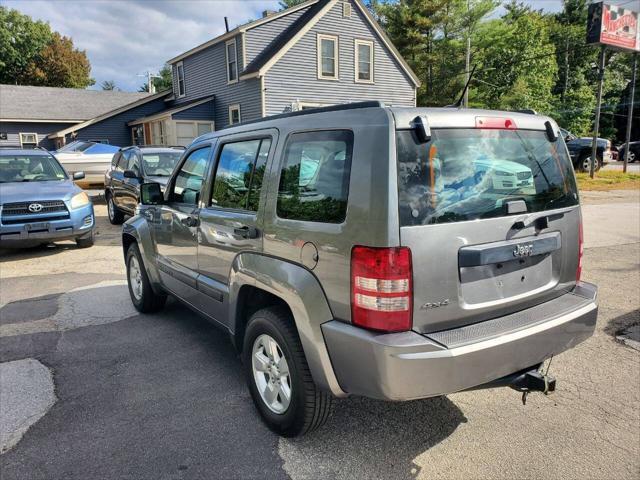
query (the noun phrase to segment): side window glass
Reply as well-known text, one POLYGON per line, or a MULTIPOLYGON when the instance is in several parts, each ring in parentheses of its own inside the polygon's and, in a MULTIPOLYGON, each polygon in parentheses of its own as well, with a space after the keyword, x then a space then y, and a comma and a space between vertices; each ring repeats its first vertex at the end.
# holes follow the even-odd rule
POLYGON ((271 139, 263 139, 260 147, 256 161, 252 179, 248 202, 247 209, 253 211, 258 211, 261 189, 264 176, 266 169, 266 165, 271 144, 271 139))
POLYGON ((191 152, 180 168, 175 180, 171 197, 171 201, 195 205, 198 203, 201 188, 211 147, 206 147, 191 152))
POLYGON ((124 171, 127 167, 128 162, 128 158, 129 152, 123 152, 120 157, 116 168, 120 171, 124 171))
POLYGON ((130 152, 128 156, 128 160, 127 169, 135 172, 138 173, 140 172, 139 163, 138 157, 135 152, 130 152))
POLYGON ((277 204, 277 215, 282 218, 327 223, 340 223, 345 221, 353 146, 353 132, 344 130, 337 131, 307 132, 291 135, 285 150, 284 161, 281 173, 277 204))
POLYGON ((215 206, 227 208, 246 209, 257 211, 259 200, 259 194, 270 144, 270 139, 257 139, 253 140, 224 144, 221 150, 214 182, 211 203, 215 206))

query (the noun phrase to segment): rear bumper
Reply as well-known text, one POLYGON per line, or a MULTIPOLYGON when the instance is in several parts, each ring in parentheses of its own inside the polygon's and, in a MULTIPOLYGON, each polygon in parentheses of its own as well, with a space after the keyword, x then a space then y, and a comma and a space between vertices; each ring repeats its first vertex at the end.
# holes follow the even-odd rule
POLYGON ((469 326, 429 335, 407 332, 391 334, 380 334, 337 321, 327 322, 321 326, 334 370, 341 388, 347 393, 388 400, 407 400, 448 394, 482 385, 537 364, 582 342, 592 335, 595 328, 598 308, 596 302, 597 286, 581 282, 573 291, 546 303, 508 316, 469 326))

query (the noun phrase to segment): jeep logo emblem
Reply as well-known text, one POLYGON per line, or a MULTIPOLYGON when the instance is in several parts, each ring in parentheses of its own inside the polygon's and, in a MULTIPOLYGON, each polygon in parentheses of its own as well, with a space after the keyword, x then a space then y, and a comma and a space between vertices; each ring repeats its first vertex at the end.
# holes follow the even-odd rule
POLYGON ((28 208, 29 212, 34 213, 38 213, 42 211, 44 206, 38 203, 33 203, 28 206, 28 208))
POLYGON ((524 257, 531 256, 533 252, 533 244, 528 244, 526 245, 517 245, 513 251, 514 258, 515 257, 524 257))

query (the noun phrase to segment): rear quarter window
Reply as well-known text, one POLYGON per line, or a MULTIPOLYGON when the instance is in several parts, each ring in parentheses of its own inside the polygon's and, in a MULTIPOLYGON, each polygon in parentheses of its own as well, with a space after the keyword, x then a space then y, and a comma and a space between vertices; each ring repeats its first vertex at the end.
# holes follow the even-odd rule
POLYGON ((418 143, 414 131, 397 131, 399 210, 401 226, 445 223, 495 217, 506 215, 505 202, 512 200, 524 199, 529 213, 576 205, 578 198, 572 164, 561 141, 549 142, 544 131, 463 129, 433 129, 430 143, 422 144, 418 143))
POLYGON ((277 203, 277 214, 279 218, 328 223, 342 223, 346 216, 353 147, 353 132, 346 130, 295 133, 291 135, 286 146, 280 179, 277 203))

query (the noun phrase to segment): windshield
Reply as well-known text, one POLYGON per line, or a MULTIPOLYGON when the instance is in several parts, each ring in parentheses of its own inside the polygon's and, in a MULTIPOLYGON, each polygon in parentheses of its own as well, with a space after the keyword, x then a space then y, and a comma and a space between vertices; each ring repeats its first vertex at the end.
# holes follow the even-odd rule
POLYGON ((543 131, 460 129, 433 129, 430 143, 419 144, 413 131, 397 131, 399 202, 401 226, 454 222, 507 215, 505 203, 511 200, 524 200, 527 205, 528 212, 533 212, 576 205, 578 198, 572 166, 561 140, 550 142, 543 131))
POLYGON ((59 163, 52 156, 38 155, 0 155, 0 183, 21 182, 56 181, 67 179, 67 175, 59 163))
POLYGON ((173 152, 143 153, 144 174, 151 176, 170 176, 173 171, 175 166, 180 158, 182 153, 181 151, 177 151, 173 152))
POLYGON ((64 146, 57 150, 59 152, 72 152, 76 151, 79 152, 83 152, 94 145, 96 144, 93 142, 74 141, 64 146))

